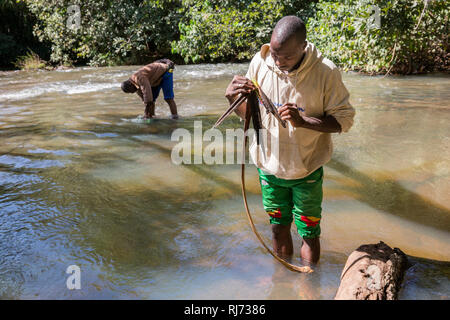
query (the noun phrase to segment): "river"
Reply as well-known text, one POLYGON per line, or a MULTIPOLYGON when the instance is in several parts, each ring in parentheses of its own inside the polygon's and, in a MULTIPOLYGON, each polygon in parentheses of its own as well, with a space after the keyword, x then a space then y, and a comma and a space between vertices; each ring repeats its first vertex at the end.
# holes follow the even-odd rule
MULTIPOLYGON (((138 67, 79 68, 58 71, 0 72, 0 298, 7 299, 333 299, 347 256, 361 244, 384 242, 403 251, 410 256, 411 266, 407 271, 399 299, 450 299, 450 76, 444 75, 370 77, 352 73, 343 74, 343 79, 351 94, 351 101, 356 110, 355 124, 349 133, 334 134, 334 157, 325 167, 324 192, 320 263, 313 274, 297 274, 285 269, 262 249, 247 223, 240 190, 240 166, 236 164, 204 164, 176 165, 171 160, 171 150, 177 142, 171 140, 173 131, 180 127, 194 133, 194 121, 201 121, 204 130, 208 130, 227 106, 223 91, 234 74, 245 74, 248 64, 207 64, 176 66, 174 78, 176 100, 181 118, 177 121, 168 119, 169 109, 160 96, 156 108, 157 119, 145 124, 134 120, 144 109, 137 96, 120 92, 120 84, 138 67), (79 267, 81 289, 68 290, 66 281, 71 275, 65 272, 71 264, 79 267)), ((255 167, 247 166, 247 183, 249 204, 258 230, 269 244, 271 236, 267 217, 263 210, 255 167)), ((242 123, 234 116, 224 122, 221 130, 241 127, 242 123)), ((294 263, 299 264, 299 238, 292 228, 295 250, 294 263)))

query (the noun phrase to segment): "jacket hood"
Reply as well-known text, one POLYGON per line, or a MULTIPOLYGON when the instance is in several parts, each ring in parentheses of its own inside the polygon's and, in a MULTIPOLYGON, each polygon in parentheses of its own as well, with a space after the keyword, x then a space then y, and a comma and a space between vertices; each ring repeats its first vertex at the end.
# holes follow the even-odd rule
MULTIPOLYGON (((314 46, 314 44, 308 41, 305 50, 305 56, 300 66, 296 69, 292 71, 287 74, 288 77, 296 77, 297 81, 301 81, 313 68, 317 63, 322 61, 323 59, 322 53, 314 46)), ((267 66, 269 70, 278 74, 286 76, 286 74, 277 67, 270 53, 270 44, 264 44, 261 48, 260 53, 262 59, 267 66)))

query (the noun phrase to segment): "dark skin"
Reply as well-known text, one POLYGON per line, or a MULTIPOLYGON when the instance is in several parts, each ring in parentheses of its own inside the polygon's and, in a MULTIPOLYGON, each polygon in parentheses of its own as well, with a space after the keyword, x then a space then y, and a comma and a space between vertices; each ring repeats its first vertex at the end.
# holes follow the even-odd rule
MULTIPOLYGON (((150 102, 146 104, 145 103, 144 118, 145 119, 149 119, 154 117, 155 115, 155 102, 150 102)), ((166 103, 169 105, 170 111, 172 115, 172 119, 178 119, 177 108, 176 104, 174 100, 175 99, 165 99, 166 103)), ((142 91, 138 88, 137 93, 141 98, 143 101, 143 96, 142 91)))
MULTIPOLYGON (((145 105, 144 115, 144 119, 153 118, 155 114, 155 104, 153 101, 143 105, 145 105)), ((141 90, 138 88, 136 92, 143 101, 144 99, 143 94, 141 90)))
MULTIPOLYGON (((154 117, 155 115, 155 103, 153 102, 149 102, 151 103, 146 104, 144 114, 144 119, 149 119, 154 117)), ((178 119, 177 108, 176 104, 174 100, 175 99, 165 99, 166 103, 169 105, 170 111, 172 115, 172 119, 178 119)))
MULTIPOLYGON (((276 33, 273 32, 270 43, 270 53, 277 67, 284 73, 288 73, 297 69, 301 64, 305 55, 306 41, 301 42, 295 37, 291 37, 283 43, 278 42, 276 33)), ((278 109, 279 114, 282 119, 290 122, 293 127, 304 128, 321 132, 330 133, 341 132, 341 128, 338 122, 333 116, 315 117, 308 117, 300 114, 296 104, 292 102, 288 102, 278 109)), ((290 231, 291 225, 287 226, 272 224, 272 239, 274 252, 279 256, 285 258, 291 257, 293 253, 293 245, 290 231)), ((247 94, 255 89, 252 81, 242 76, 235 76, 227 87, 225 95, 230 104, 236 99, 239 94, 247 94)), ((305 264, 310 265, 316 264, 319 260, 320 256, 320 241, 318 237, 316 238, 303 238, 300 254, 302 259, 305 264)), ((245 118, 246 104, 245 102, 235 109, 236 114, 243 119, 245 118)))

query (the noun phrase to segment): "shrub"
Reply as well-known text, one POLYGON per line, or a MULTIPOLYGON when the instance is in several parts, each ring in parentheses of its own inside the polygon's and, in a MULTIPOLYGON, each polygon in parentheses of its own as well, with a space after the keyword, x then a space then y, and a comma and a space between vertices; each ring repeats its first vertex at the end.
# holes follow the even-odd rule
POLYGON ((32 33, 34 24, 36 23, 36 19, 28 9, 26 5, 23 1, 15 0, 0 0, 0 66, 9 68, 13 67, 13 63, 17 58, 18 56, 26 54, 28 48, 36 52, 41 56, 46 58, 49 56, 48 43, 40 43, 36 37, 34 37, 32 33))
POLYGON ((170 0, 146 1, 132 0, 128 1, 94 0, 63 0, 59 1, 31 0, 26 0, 30 9, 38 18, 39 22, 35 27, 34 33, 42 40, 50 40, 52 45, 51 61, 57 63, 71 64, 76 62, 87 63, 91 65, 108 65, 140 63, 153 56, 170 53, 170 43, 178 36, 177 25, 178 15, 177 11, 178 1, 170 0), (73 19, 73 14, 67 11, 70 5, 78 5, 80 9, 80 28, 67 28, 68 19, 73 19))
POLYGON ((18 57, 14 65, 18 68, 22 70, 33 70, 42 69, 46 67, 46 62, 40 58, 38 54, 37 54, 31 50, 29 50, 29 51, 26 55, 18 57))
POLYGON ((277 21, 282 17, 289 14, 302 13, 311 1, 288 1, 266 0, 261 1, 251 0, 229 0, 207 1, 183 0, 183 7, 187 8, 179 24, 180 34, 180 39, 172 43, 173 52, 181 55, 186 62, 196 62, 209 61, 216 62, 246 60, 250 59, 259 49, 261 45, 269 41, 271 32, 277 21))
POLYGON ((392 0, 376 0, 366 1, 343 0, 331 2, 322 1, 317 4, 316 15, 308 20, 308 39, 315 43, 324 54, 345 70, 354 70, 372 73, 388 72, 409 73, 435 69, 448 70, 448 7, 444 1, 392 0), (380 18, 378 27, 373 21, 378 12, 380 18))
POLYGON ((142 64, 163 56, 168 56, 176 61, 182 59, 186 62, 221 62, 249 60, 270 37, 273 27, 281 17, 291 14, 299 16, 307 23, 308 37, 325 55, 345 70, 355 70, 373 74, 390 72, 405 73, 439 70, 449 70, 448 35, 448 20, 449 8, 445 0, 236 0, 130 0, 126 1, 102 0, 3 0, 0 4, 0 57, 4 65, 24 54, 29 47, 40 56, 55 64, 87 64, 95 66, 125 64, 142 64), (80 29, 72 29, 67 26, 70 5, 78 5, 80 9, 80 29), (34 34, 43 44, 37 46, 31 31, 33 26, 34 34), (379 26, 373 24, 372 17, 379 15, 379 26), (51 54, 46 55, 42 48, 50 48, 51 54))

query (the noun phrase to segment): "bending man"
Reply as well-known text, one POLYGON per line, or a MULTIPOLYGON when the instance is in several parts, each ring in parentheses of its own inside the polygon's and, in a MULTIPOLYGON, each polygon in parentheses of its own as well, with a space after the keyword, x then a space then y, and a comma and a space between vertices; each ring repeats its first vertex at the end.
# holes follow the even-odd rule
POLYGON ((121 88, 126 93, 137 93, 141 98, 145 106, 144 118, 153 118, 155 115, 155 102, 162 88, 164 97, 170 109, 172 119, 178 119, 177 108, 174 98, 173 85, 173 75, 174 63, 168 59, 160 59, 139 69, 127 80, 122 83, 121 88))

